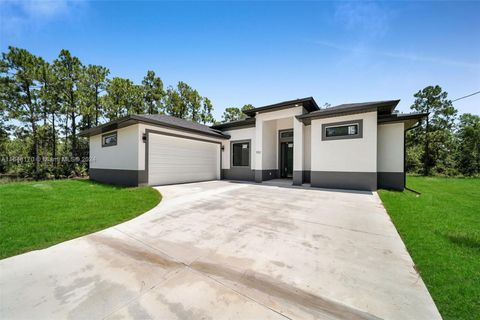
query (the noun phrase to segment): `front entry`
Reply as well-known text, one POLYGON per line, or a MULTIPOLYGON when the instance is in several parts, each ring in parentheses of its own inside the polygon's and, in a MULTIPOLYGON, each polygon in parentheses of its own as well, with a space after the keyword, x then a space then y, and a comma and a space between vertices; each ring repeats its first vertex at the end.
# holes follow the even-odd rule
POLYGON ((280 145, 280 162, 281 166, 280 175, 281 178, 292 178, 293 176, 293 142, 281 142, 280 145))

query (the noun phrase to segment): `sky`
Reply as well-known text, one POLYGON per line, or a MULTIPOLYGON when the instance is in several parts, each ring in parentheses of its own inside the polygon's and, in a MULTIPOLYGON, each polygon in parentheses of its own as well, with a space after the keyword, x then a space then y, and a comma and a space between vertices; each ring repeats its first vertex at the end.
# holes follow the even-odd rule
MULTIPOLYGON (((213 101, 214 115, 219 120, 225 107, 240 107, 246 104, 261 106, 292 99, 313 96, 319 105, 394 99, 402 99, 397 109, 407 113, 414 99, 413 94, 428 85, 439 85, 448 92, 451 100, 480 90, 480 2, 444 1, 333 2, 319 1, 300 2, 250 1, 193 2, 179 1, 80 1, 0 0, 0 49, 3 53, 11 46, 21 47, 50 61, 56 58, 61 49, 68 49, 85 64, 96 64, 108 67, 112 76, 126 77, 139 84, 148 70, 154 70, 167 87, 183 80, 213 101)), ((453 103, 459 112, 480 114, 480 94, 453 103)))

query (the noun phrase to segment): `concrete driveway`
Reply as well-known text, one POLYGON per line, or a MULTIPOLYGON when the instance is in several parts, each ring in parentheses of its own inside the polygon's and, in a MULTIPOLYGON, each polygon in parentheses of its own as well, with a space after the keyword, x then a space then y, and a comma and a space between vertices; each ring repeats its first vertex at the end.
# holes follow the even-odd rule
POLYGON ((44 250, 35 251, 0 261, 0 319, 46 319, 61 318, 84 319, 324 319, 441 319, 439 314, 422 280, 414 268, 410 257, 376 194, 282 187, 223 181, 209 182, 159 187, 164 197, 160 205, 136 219, 91 235, 68 241, 44 250))

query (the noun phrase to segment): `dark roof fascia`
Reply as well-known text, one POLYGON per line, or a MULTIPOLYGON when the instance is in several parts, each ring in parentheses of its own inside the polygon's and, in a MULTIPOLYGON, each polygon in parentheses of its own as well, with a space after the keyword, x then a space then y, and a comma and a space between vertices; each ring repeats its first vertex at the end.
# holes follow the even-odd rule
POLYGON ((338 106, 320 110, 305 114, 297 116, 295 117, 305 124, 309 125, 312 119, 318 119, 350 115, 370 112, 377 111, 381 108, 387 108, 392 113, 400 100, 392 100, 390 101, 375 102, 369 103, 364 103, 364 105, 359 106, 354 104, 350 104, 353 106, 346 107, 342 107, 343 105, 338 106))
POLYGON ((146 123, 161 127, 169 128, 181 131, 191 132, 196 134, 219 138, 225 138, 229 140, 230 136, 225 134, 220 131, 213 129, 211 133, 175 125, 171 125, 166 123, 147 118, 137 115, 130 115, 123 118, 112 121, 97 127, 85 130, 80 133, 80 137, 81 136, 87 137, 129 126, 134 124, 141 123, 146 123))
POLYGON ((395 123, 404 122, 410 120, 417 120, 419 121, 425 118, 430 114, 428 113, 409 113, 407 114, 393 114, 388 116, 378 117, 378 123, 395 123))
POLYGON ((212 129, 223 131, 228 130, 241 129, 246 128, 255 127, 256 119, 254 118, 246 118, 248 119, 233 121, 229 122, 211 126, 212 129))
POLYGON ((256 113, 261 113, 285 109, 289 108, 297 104, 301 104, 308 112, 319 110, 319 108, 313 97, 308 97, 304 98, 286 101, 270 105, 260 107, 244 111, 243 113, 251 117, 255 117, 256 113))
POLYGON ((120 118, 92 128, 81 131, 79 134, 80 137, 88 137, 110 131, 129 126, 138 123, 136 120, 131 119, 131 116, 126 116, 121 118, 120 118))

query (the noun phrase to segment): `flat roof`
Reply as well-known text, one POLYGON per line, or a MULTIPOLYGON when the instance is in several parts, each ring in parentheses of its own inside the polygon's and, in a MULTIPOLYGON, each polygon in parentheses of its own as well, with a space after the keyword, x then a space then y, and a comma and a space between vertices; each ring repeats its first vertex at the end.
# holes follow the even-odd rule
POLYGON ((220 130, 224 129, 242 127, 254 127, 255 125, 256 119, 252 117, 251 117, 244 119, 240 120, 236 120, 224 123, 222 123, 211 126, 211 128, 220 130))
POLYGON ((369 102, 353 103, 343 104, 315 111, 305 114, 296 117, 304 122, 309 123, 312 119, 323 118, 346 115, 352 114, 361 113, 372 111, 377 111, 380 115, 384 114, 387 115, 392 114, 393 111, 398 104, 400 100, 387 100, 383 101, 373 101, 369 102))
POLYGON ((152 115, 130 115, 104 124, 99 126, 82 131, 79 135, 87 137, 99 134, 139 123, 145 123, 191 132, 210 136, 220 138, 229 138, 229 136, 221 132, 206 125, 204 125, 187 120, 167 115, 154 114, 152 115))
POLYGON ((319 108, 313 97, 307 97, 305 98, 285 101, 273 104, 255 108, 248 110, 244 111, 244 115, 245 114, 251 117, 255 116, 257 112, 259 113, 277 110, 285 109, 290 107, 294 107, 296 105, 301 105, 309 112, 319 110, 319 108))
POLYGON ((409 127, 419 121, 425 118, 430 114, 428 113, 414 112, 412 113, 395 113, 388 115, 379 116, 377 122, 380 123, 388 123, 403 122, 407 123, 408 128, 409 127))

